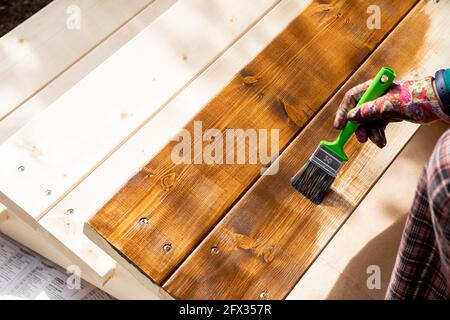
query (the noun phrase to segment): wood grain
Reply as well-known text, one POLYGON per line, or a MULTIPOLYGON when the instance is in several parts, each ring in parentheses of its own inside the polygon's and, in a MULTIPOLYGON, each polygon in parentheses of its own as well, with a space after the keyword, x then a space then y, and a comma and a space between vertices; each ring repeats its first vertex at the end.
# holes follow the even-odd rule
POLYGON ((381 151, 372 144, 361 145, 353 138, 347 147, 351 159, 343 168, 330 193, 321 205, 315 206, 290 186, 290 179, 307 160, 321 139, 335 137, 337 133, 332 127, 335 110, 343 95, 350 87, 371 77, 384 65, 389 65, 397 70, 399 78, 418 78, 433 74, 437 70, 450 64, 450 58, 447 53, 450 48, 450 41, 445 34, 449 27, 450 4, 438 4, 429 1, 420 3, 401 24, 339 91, 280 156, 280 173, 274 176, 263 176, 240 200, 212 232, 164 285, 165 289, 176 298, 200 299, 259 299, 264 291, 269 299, 280 299, 286 297, 295 284, 377 180, 386 168, 415 132, 418 126, 414 124, 403 123, 389 126, 388 134, 388 146, 381 151), (219 251, 215 256, 210 253, 214 245, 219 251))
MULTIPOLYGON (((325 4, 315 1, 303 11, 293 23, 231 81, 229 85, 194 118, 203 122, 203 128, 217 128, 222 131, 227 128, 276 128, 280 130, 280 149, 284 148, 296 134, 361 63, 412 7, 417 1, 376 1, 383 11, 383 28, 379 30, 366 28, 367 8, 374 1, 360 1, 356 4, 336 0, 325 4)), ((259 176, 261 165, 174 165, 170 156, 175 142, 169 144, 137 174, 89 221, 89 225, 142 272, 158 283, 162 283, 204 237, 226 212, 259 176), (139 224, 140 218, 148 218, 149 224, 139 224), (163 249, 166 244, 172 245, 168 252, 163 249)), ((193 129, 192 123, 186 127, 191 133, 193 129)))

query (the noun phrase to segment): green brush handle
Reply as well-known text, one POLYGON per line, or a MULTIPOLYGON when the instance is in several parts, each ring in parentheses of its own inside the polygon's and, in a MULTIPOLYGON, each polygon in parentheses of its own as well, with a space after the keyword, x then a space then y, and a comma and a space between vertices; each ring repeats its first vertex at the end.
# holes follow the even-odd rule
MULTIPOLYGON (((379 72, 372 83, 359 101, 355 108, 359 107, 363 104, 371 101, 383 95, 389 88, 393 81, 396 76, 395 71, 388 67, 383 67, 379 72)), ((344 128, 341 132, 337 139, 333 142, 323 141, 320 142, 320 145, 324 147, 330 151, 342 160, 344 161, 348 161, 348 157, 345 153, 343 148, 346 143, 356 130, 359 126, 359 124, 347 121, 344 128)))

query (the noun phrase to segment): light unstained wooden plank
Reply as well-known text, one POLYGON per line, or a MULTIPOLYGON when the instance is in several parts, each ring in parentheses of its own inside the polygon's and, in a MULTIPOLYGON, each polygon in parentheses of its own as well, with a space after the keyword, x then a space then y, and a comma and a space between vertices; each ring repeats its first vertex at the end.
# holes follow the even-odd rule
MULTIPOLYGON (((79 236, 82 231, 84 222, 91 216, 120 189, 122 185, 150 159, 187 123, 229 82, 238 71, 250 61, 287 26, 309 2, 302 0, 283 1, 272 10, 248 32, 241 38, 204 72, 188 86, 151 120, 103 163, 71 192, 46 214, 39 222, 50 233, 64 246, 68 247, 74 254, 85 257, 86 247, 91 241, 79 236), (66 215, 68 209, 73 209, 73 214, 66 215), (148 143, 150 136, 152 143, 148 143)), ((141 273, 131 266, 114 250, 107 244, 101 243, 101 248, 116 259, 121 261, 137 278, 143 277, 141 273)), ((154 286, 150 283, 149 290, 154 286)))
POLYGON ((364 290, 367 283, 355 283, 351 277, 342 274, 331 265, 319 257, 314 262, 300 281, 301 285, 297 288, 297 285, 295 288, 286 299, 289 300, 351 300, 369 300, 374 299, 364 290), (308 277, 309 272, 312 276, 308 277), (294 292, 295 289, 299 289, 298 290, 294 292))
MULTIPOLYGON (((41 83, 37 86, 39 90, 29 97, 19 107, 0 122, 0 144, 6 140, 31 120, 36 115, 50 105, 58 98, 82 79, 121 47, 145 28, 160 15, 176 2, 176 0, 154 0, 134 17, 86 53, 82 52, 78 54, 83 56, 78 60, 70 63, 70 68, 60 71, 56 78, 47 81, 43 88, 41 83)), ((96 5, 90 8, 90 15, 104 14, 103 9, 104 4, 109 3, 108 6, 114 3, 119 6, 123 5, 122 1, 98 1, 100 5, 96 5)), ((67 52, 59 50, 57 53, 57 62, 65 59, 69 61, 73 60, 74 51, 67 52)), ((38 29, 41 19, 32 19, 19 29, 33 30, 38 29)), ((17 63, 10 68, 19 68, 13 71, 16 75, 22 73, 28 76, 27 70, 23 70, 21 63, 17 63)), ((45 63, 52 64, 52 69, 55 62, 53 58, 45 57, 45 63)), ((46 46, 54 46, 54 40, 48 38, 46 46)), ((110 13, 108 19, 114 19, 115 15, 110 13)), ((90 34, 89 38, 91 42, 94 36, 90 34)), ((40 74, 42 77, 46 70, 42 70, 40 74)), ((18 90, 17 91, 20 97, 23 93, 18 90)), ((75 41, 87 41, 83 38, 75 41)), ((84 25, 89 22, 83 20, 84 25)), ((74 39, 69 39, 65 41, 74 41, 74 39)), ((78 48, 83 49, 84 45, 78 48)))
MULTIPOLYGON (((155 0, 148 6, 111 36, 106 39, 97 47, 90 52, 73 66, 56 79, 1 122, 0 129, 0 143, 27 122, 36 114, 44 109, 102 62, 155 20, 160 15, 176 2, 176 0, 155 0)), ((38 225, 34 223, 30 226, 35 229, 33 233, 39 233, 51 247, 51 251, 57 250, 61 252, 73 263, 80 267, 84 277, 86 274, 86 280, 98 286, 104 284, 116 271, 116 262, 84 236, 81 227, 74 230, 71 223, 72 216, 64 215, 65 219, 59 220, 61 229, 55 236, 50 227, 47 231, 45 224, 38 225), (61 237, 68 241, 62 241, 54 236, 61 237), (78 250, 71 250, 74 246, 78 250)), ((14 221, 4 226, 4 231, 13 237, 18 235, 23 242, 23 235, 27 235, 28 231, 20 233, 15 230, 19 224, 14 221)), ((91 10, 103 10, 98 6, 94 6, 91 10)), ((36 26, 28 24, 27 28, 36 28, 36 26)), ((34 238, 26 243, 34 243, 34 238)), ((2 207, 4 211, 6 217, 6 208, 2 207)))
POLYGON ((0 200, 26 221, 41 218, 53 205, 69 192, 160 110, 171 99, 204 70, 248 29, 256 19, 271 9, 280 0, 241 1, 237 4, 224 0, 185 0, 177 3, 113 55, 0 146, 2 165, 0 169, 0 200), (18 166, 25 166, 25 171, 19 171, 18 166))
POLYGON ((0 225, 0 231, 34 251, 54 262, 65 269, 75 265, 80 268, 80 274, 83 279, 100 288, 109 294, 119 299, 150 299, 152 300, 164 298, 158 288, 155 290, 150 290, 137 281, 129 272, 119 265, 114 270, 114 272, 106 282, 99 278, 98 275, 94 274, 88 269, 74 261, 71 257, 67 255, 67 249, 63 250, 52 242, 37 229, 32 228, 11 212, 7 221, 0 225))
POLYGON ((0 121, 20 106, 33 95, 38 92, 62 72, 95 47, 154 0, 119 0, 109 1, 87 0, 55 0, 0 39, 0 94, 1 98, 0 113, 0 121), (81 22, 80 29, 68 29, 67 22, 75 7, 79 8, 81 22))
POLYGON ((389 65, 397 70, 399 78, 418 78, 433 74, 437 70, 450 64, 450 41, 445 35, 450 26, 449 19, 450 7, 448 3, 434 3, 430 1, 420 3, 378 49, 350 79, 347 83, 288 147, 279 158, 280 170, 277 175, 261 177, 255 185, 240 200, 194 252, 164 285, 165 289, 176 298, 203 299, 243 298, 258 299, 264 290, 270 299, 280 299, 285 297, 387 167, 417 130, 418 125, 406 123, 392 125, 387 129, 388 145, 382 151, 370 143, 363 145, 352 139, 347 148, 351 160, 345 165, 324 202, 317 207, 290 186, 290 179, 308 159, 321 139, 332 139, 337 133, 332 126, 335 110, 345 92, 352 86, 375 75, 381 66, 389 65), (219 254, 212 256, 210 252, 213 245, 219 247, 219 254))
POLYGON ((98 270, 94 270, 91 268, 86 268, 84 264, 79 264, 66 254, 67 250, 62 250, 54 245, 54 242, 50 240, 42 230, 34 228, 25 223, 12 212, 8 211, 8 219, 4 221, 0 225, 0 232, 4 233, 20 243, 39 253, 59 265, 64 268, 75 265, 79 267, 81 272, 81 277, 87 281, 97 286, 101 286, 106 283, 114 273, 116 265, 113 265, 107 269, 98 268, 98 270), (99 271, 104 273, 100 276, 99 271))
MULTIPOLYGON (((356 4, 343 1, 331 1, 328 5, 314 2, 303 10, 295 20, 221 91, 194 119, 203 121, 203 129, 216 128, 223 131, 227 128, 280 128, 280 149, 284 148, 298 131, 371 52, 411 8, 416 1, 376 1, 383 13, 383 29, 370 31, 366 26, 367 8, 374 1, 361 1, 356 4)), ((236 200, 258 177, 261 165, 219 165, 173 164, 170 153, 177 142, 171 142, 121 189, 89 222, 86 232, 105 249, 109 245, 127 258, 130 266, 134 266, 153 280, 160 283, 177 267, 219 220, 236 200), (143 217, 150 219, 148 224, 140 225, 139 220, 143 217), (171 244, 173 249, 166 253, 163 249, 165 244, 171 244)), ((186 128, 192 133, 192 121, 186 128)))

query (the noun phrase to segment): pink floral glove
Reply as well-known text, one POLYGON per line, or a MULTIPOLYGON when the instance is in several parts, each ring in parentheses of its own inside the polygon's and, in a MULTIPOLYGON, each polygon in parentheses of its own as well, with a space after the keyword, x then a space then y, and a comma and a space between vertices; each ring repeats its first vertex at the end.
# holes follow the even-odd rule
POLYGON ((359 100, 372 82, 372 79, 349 90, 346 94, 338 109, 335 120, 334 125, 337 129, 342 129, 347 121, 353 121, 361 124, 355 133, 359 141, 363 143, 369 139, 382 149, 386 144, 386 138, 384 130, 388 123, 405 120, 411 122, 423 124, 432 122, 440 119, 449 120, 450 117, 444 113, 441 107, 439 98, 435 92, 433 85, 434 77, 428 77, 422 80, 407 80, 409 81, 395 80, 386 94, 373 101, 363 104, 360 108, 353 109, 359 100))

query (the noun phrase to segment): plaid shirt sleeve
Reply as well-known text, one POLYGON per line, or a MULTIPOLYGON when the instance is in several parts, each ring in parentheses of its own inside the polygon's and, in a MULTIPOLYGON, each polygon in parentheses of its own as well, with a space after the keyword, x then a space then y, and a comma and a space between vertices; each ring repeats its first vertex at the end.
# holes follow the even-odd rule
POLYGON ((450 293, 450 130, 447 131, 438 142, 428 163, 424 169, 417 189, 413 205, 408 216, 387 294, 385 299, 450 299, 450 293))

